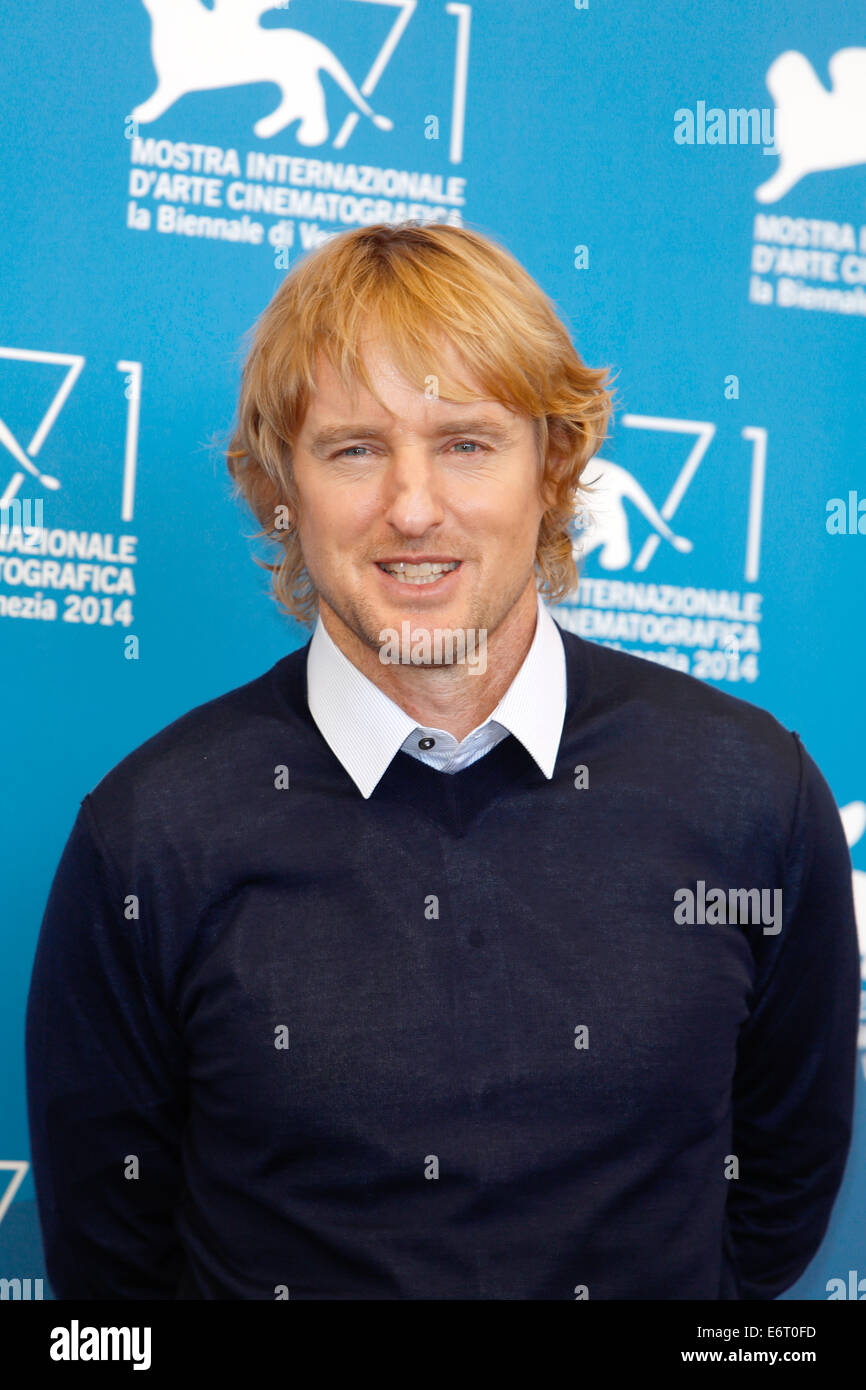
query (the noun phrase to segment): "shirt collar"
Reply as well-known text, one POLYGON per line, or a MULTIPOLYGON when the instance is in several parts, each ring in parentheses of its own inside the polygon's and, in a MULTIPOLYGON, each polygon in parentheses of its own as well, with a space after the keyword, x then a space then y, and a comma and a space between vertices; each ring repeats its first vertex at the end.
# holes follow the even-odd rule
MULTIPOLYGON (((421 726, 356 667, 334 643, 319 616, 309 647, 306 668, 308 708, 322 735, 365 799, 369 797, 398 751, 411 735, 442 732, 421 726)), ((553 774, 565 716, 566 700, 566 658, 559 628, 538 593, 538 617, 531 647, 510 686, 482 728, 495 721, 518 739, 549 780, 553 774)))

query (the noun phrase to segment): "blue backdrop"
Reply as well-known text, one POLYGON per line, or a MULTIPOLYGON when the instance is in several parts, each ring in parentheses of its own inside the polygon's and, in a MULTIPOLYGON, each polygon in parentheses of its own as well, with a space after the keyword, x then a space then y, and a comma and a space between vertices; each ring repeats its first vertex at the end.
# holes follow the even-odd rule
MULTIPOLYGON (((866 751, 863 740, 866 489, 862 430, 866 270, 866 9, 826 0, 817 25, 813 0, 659 3, 552 0, 296 0, 268 7, 264 0, 6 0, 3 11, 0 375, 0 624, 4 677, 2 1100, 0 1107, 0 1277, 44 1276, 28 1148, 23 1057, 24 1008, 35 942, 49 883, 82 796, 127 752, 187 709, 258 674, 309 636, 276 611, 246 539, 255 528, 233 502, 217 439, 232 423, 246 332, 296 258, 322 238, 358 224, 412 218, 463 223, 500 238, 551 295, 587 362, 616 368, 619 405, 609 439, 589 472, 600 480, 591 524, 574 536, 584 560, 580 590, 554 613, 571 630, 683 668, 769 710, 801 736, 834 790, 852 849, 861 936, 866 932, 866 751)), ((821 1251, 787 1298, 866 1297, 864 1053, 860 1053, 858 1122, 846 1177, 821 1251)))

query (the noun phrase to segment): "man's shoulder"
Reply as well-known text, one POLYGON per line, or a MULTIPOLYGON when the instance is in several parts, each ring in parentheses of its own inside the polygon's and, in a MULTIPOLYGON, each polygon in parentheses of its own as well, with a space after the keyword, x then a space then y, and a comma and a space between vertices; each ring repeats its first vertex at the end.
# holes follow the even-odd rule
MULTIPOLYGON (((638 655, 590 641, 560 628, 570 671, 586 683, 587 699, 594 709, 619 716, 630 737, 664 748, 672 759, 681 751, 692 759, 741 764, 769 776, 781 775, 796 782, 799 776, 798 737, 767 709, 698 677, 638 655)), ((588 706, 581 700, 584 715, 588 706)))
POLYGON ((103 776, 85 798, 99 823, 108 827, 134 807, 137 820, 167 819, 173 807, 206 808, 210 799, 220 801, 229 790, 237 796, 249 774, 256 775, 256 763, 276 751, 285 759, 303 736, 306 727, 292 693, 303 689, 306 655, 306 645, 278 661, 260 675, 186 711, 134 748, 103 776))

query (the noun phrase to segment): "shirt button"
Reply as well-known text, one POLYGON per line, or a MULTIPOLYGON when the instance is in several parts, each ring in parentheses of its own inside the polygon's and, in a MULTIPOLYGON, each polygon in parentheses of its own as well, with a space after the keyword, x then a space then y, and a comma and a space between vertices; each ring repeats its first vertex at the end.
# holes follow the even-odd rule
POLYGON ((433 748, 435 745, 435 740, 430 737, 424 737, 419 742, 419 749, 426 750, 433 748))

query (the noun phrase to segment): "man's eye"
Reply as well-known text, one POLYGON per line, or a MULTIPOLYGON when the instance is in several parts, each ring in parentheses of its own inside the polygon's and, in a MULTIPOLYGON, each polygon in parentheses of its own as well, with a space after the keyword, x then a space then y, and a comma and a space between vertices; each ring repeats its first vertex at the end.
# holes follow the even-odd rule
MULTIPOLYGON (((463 446, 469 446, 473 450, 483 450, 485 446, 478 441, 465 439, 456 441, 449 447, 456 448, 462 452, 466 452, 463 446)), ((346 456, 355 457, 359 457, 363 456, 357 451, 362 451, 369 452, 366 446, 348 446, 336 454, 337 458, 346 456)))

